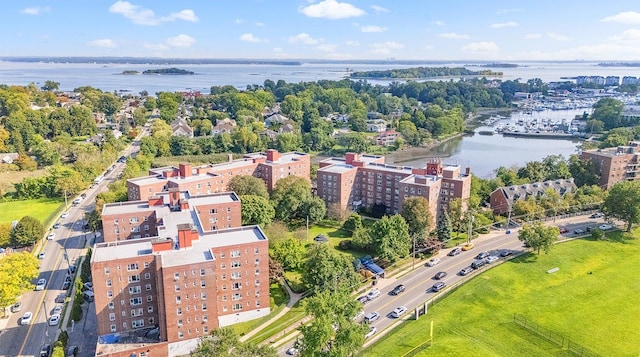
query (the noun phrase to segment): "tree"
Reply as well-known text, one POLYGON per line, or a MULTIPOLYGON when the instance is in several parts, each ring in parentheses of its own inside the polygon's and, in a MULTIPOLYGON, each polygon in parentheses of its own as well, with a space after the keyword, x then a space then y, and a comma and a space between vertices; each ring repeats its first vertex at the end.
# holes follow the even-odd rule
POLYGON ((352 237, 352 243, 353 247, 363 250, 369 251, 373 251, 373 243, 370 231, 368 228, 363 227, 359 227, 353 232, 352 237))
POLYGON ((0 259, 0 307, 3 308, 16 302, 17 298, 26 291, 33 289, 31 281, 37 277, 39 273, 39 264, 37 258, 33 255, 27 252, 14 253, 0 259))
POLYGON ((611 217, 619 219, 626 223, 626 231, 630 233, 633 225, 634 224, 640 223, 640 181, 620 181, 611 187, 601 209, 607 217, 611 217))
POLYGON ((622 102, 614 98, 609 97, 605 97, 601 99, 593 106, 594 110, 591 116, 592 119, 601 121, 604 125, 604 129, 611 129, 619 127, 623 125, 621 119, 621 115, 624 105, 622 102))
POLYGON ((306 219, 306 213, 304 210, 306 202, 312 199, 310 183, 303 178, 295 176, 289 176, 277 181, 274 189, 271 194, 271 200, 276 211, 276 218, 283 221, 290 221, 298 218, 302 218, 306 219))
POLYGON ((208 357, 212 356, 229 357, 247 357, 252 356, 277 357, 277 351, 269 346, 262 346, 262 347, 240 342, 232 327, 215 328, 209 335, 202 338, 201 339, 196 350, 189 355, 195 357, 208 357))
POLYGON ((525 224, 519 232, 518 239, 535 250, 537 250, 538 256, 542 248, 547 254, 554 242, 556 242, 560 233, 558 227, 554 226, 545 226, 540 222, 536 222, 532 224, 525 224))
POLYGON ((0 223, 0 247, 5 248, 11 245, 11 234, 12 228, 11 223, 0 223))
POLYGON ((60 83, 50 80, 46 80, 44 85, 40 88, 44 91, 57 91, 59 88, 60 83))
POLYGON ((598 184, 599 178, 599 171, 598 169, 592 160, 581 160, 578 155, 571 155, 569 158, 568 168, 572 177, 574 178, 574 182, 578 187, 594 185, 598 184))
POLYGON ((394 215, 390 217, 386 216, 372 225, 371 230, 371 238, 377 254, 379 258, 391 262, 408 255, 412 246, 412 241, 409 232, 409 228, 403 217, 399 215, 394 215))
POLYGON ((358 214, 356 213, 352 213, 345 221, 343 224, 342 228, 348 231, 354 232, 359 229, 363 227, 362 217, 358 214))
POLYGON ((455 198, 449 202, 448 209, 448 214, 450 219, 452 230, 456 232, 456 237, 459 237, 460 232, 464 230, 465 224, 465 220, 467 216, 464 211, 463 203, 461 198, 455 198))
POLYGON ((416 244, 422 244, 431 230, 432 219, 431 217, 429 203, 426 198, 419 196, 406 198, 402 208, 402 216, 408 225, 408 229, 409 235, 418 239, 416 244))
POLYGON ((250 195, 241 196, 242 207, 241 205, 242 219, 242 225, 256 225, 265 226, 272 222, 275 215, 275 211, 269 200, 262 196, 250 195))
POLYGON ((309 224, 314 224, 320 222, 326 216, 327 210, 324 200, 319 197, 313 197, 304 202, 302 209, 302 214, 306 214, 309 220, 309 224))
POLYGON ((308 250, 302 269, 302 280, 305 285, 315 292, 344 290, 350 292, 359 284, 360 278, 354 269, 350 259, 346 256, 333 251, 327 244, 321 243, 314 243, 308 250))
POLYGON ((298 328, 303 336, 294 344, 302 356, 351 356, 361 348, 365 340, 364 336, 368 330, 369 326, 365 324, 360 324, 353 320, 360 309, 359 303, 352 298, 348 292, 344 291, 331 292, 324 291, 304 300, 304 306, 306 314, 313 317, 312 321, 298 328))
POLYGON ((452 228, 451 223, 448 212, 445 210, 442 215, 437 225, 437 237, 440 242, 445 242, 451 239, 452 228))
POLYGON ((278 241, 272 245, 272 255, 275 260, 282 264, 283 268, 288 271, 293 271, 298 269, 301 265, 303 261, 305 253, 305 247, 299 239, 291 236, 278 241))
POLYGON ((265 182, 259 178, 248 175, 239 175, 235 176, 229 181, 228 190, 234 192, 240 196, 251 195, 263 197, 269 199, 269 194, 267 190, 265 182))
POLYGON ((43 237, 45 231, 43 226, 41 222, 35 218, 28 216, 24 216, 18 223, 14 228, 11 233, 11 241, 12 245, 17 246, 25 246, 30 245, 34 243, 43 237))
POLYGON ((96 104, 95 109, 106 114, 107 116, 111 116, 115 114, 121 107, 121 101, 117 96, 112 93, 104 93, 99 96, 98 101, 96 104))

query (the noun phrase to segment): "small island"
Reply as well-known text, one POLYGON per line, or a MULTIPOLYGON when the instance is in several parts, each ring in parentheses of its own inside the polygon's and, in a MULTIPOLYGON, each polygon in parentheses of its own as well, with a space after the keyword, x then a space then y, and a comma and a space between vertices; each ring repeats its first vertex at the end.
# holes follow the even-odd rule
POLYGON ((144 72, 141 73, 147 75, 153 75, 151 74, 158 75, 193 75, 196 73, 194 72, 185 70, 173 67, 171 68, 155 69, 142 71, 144 72))
POLYGON ((126 70, 122 72, 122 75, 136 75, 140 74, 140 72, 135 70, 126 70))
POLYGON ((358 79, 422 79, 442 77, 478 76, 500 76, 504 74, 501 72, 495 72, 490 70, 472 71, 462 67, 457 67, 453 68, 449 67, 417 67, 415 68, 398 69, 355 72, 351 73, 350 77, 358 79))

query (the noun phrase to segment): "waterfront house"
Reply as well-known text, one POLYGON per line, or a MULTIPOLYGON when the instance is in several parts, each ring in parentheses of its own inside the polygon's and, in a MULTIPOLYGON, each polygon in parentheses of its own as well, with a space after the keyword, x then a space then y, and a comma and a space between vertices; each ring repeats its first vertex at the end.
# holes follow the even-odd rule
POLYGON ((577 189, 572 177, 568 179, 562 179, 539 182, 501 187, 493 191, 490 196, 490 206, 495 214, 505 214, 512 210, 515 203, 520 200, 525 200, 530 197, 536 197, 543 196, 549 188, 557 192, 562 196, 569 192, 575 192, 577 189))

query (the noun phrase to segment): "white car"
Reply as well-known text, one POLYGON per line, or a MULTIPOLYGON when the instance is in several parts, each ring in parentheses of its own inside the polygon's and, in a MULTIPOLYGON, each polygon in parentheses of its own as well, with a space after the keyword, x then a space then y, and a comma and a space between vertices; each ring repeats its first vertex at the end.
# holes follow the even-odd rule
POLYGON ((53 232, 49 234, 48 233, 47 240, 54 240, 56 236, 57 235, 53 232))
POLYGON ((367 295, 367 299, 370 301, 374 300, 374 299, 379 297, 381 293, 380 293, 379 289, 372 289, 367 295))
POLYGON ((44 290, 46 285, 46 279, 39 279, 36 285, 35 290, 38 291, 44 290))
POLYGON ((366 313, 362 310, 360 310, 352 319, 352 321, 357 321, 363 318, 365 314, 366 313))
POLYGON ((432 267, 440 263, 441 260, 438 258, 432 258, 427 262, 427 266, 432 267))
POLYGON ((286 352, 287 355, 296 356, 300 353, 299 352, 297 348, 291 347, 286 352))
POLYGON ((76 205, 81 203, 82 202, 82 198, 76 198, 75 200, 74 198, 73 204, 76 205))
POLYGON ((399 306, 391 312, 392 317, 397 318, 401 317, 401 316, 407 312, 407 308, 404 306, 399 306))
POLYGON ((27 325, 31 323, 33 317, 33 313, 29 311, 24 314, 21 319, 20 322, 21 325, 27 325))
POLYGON ((609 230, 613 228, 614 227, 610 224, 601 224, 598 228, 601 230, 609 230))
POLYGON ((61 305, 56 305, 53 310, 52 309, 51 315, 60 315, 62 314, 63 306, 61 305))
POLYGON ((372 337, 377 331, 377 328, 373 326, 371 326, 369 332, 368 331, 366 335, 365 333, 365 339, 372 337))
POLYGON ((500 259, 498 257, 494 255, 491 255, 486 258, 485 257, 485 262, 488 264, 490 264, 500 259))
POLYGON ((60 320, 60 315, 58 314, 54 314, 56 315, 52 315, 49 320, 49 326, 56 326, 58 325, 60 320))
POLYGON ((61 218, 63 219, 68 217, 69 216, 69 212, 65 212, 61 214, 61 218))
POLYGON ((38 254, 38 259, 41 260, 45 259, 46 254, 44 253, 46 252, 42 252, 38 254))

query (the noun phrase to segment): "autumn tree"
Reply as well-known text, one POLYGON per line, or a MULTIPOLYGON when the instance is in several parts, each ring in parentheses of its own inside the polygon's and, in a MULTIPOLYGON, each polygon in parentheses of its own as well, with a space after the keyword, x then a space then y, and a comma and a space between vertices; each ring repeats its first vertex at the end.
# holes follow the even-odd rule
POLYGON ((27 252, 14 253, 0 259, 0 307, 9 306, 16 302, 18 297, 23 293, 33 288, 31 281, 37 277, 39 273, 39 266, 37 258, 33 255, 27 252))
POLYGON ((525 224, 519 232, 518 239, 534 249, 539 255, 541 250, 544 250, 547 254, 554 242, 556 242, 560 233, 558 227, 554 226, 545 226, 540 222, 536 222, 532 224, 525 224))

